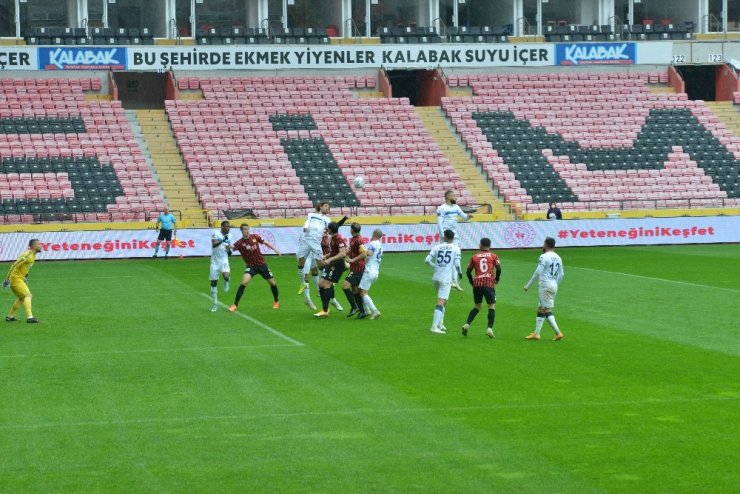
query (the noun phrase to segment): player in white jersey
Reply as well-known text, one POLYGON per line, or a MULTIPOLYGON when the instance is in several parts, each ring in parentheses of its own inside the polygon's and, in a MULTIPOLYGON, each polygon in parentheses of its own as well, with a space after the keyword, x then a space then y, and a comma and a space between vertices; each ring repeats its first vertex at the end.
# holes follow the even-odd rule
POLYGON ((427 256, 425 262, 434 268, 433 280, 437 291, 437 306, 436 304, 431 331, 432 333, 443 334, 447 332, 443 322, 446 304, 449 297, 451 286, 451 281, 454 276, 457 280, 462 277, 461 263, 461 253, 460 248, 453 243, 455 235, 453 231, 448 229, 443 232, 444 243, 435 246, 427 256))
POLYGON ((381 241, 383 233, 379 228, 373 231, 371 241, 365 246, 365 250, 360 253, 356 258, 350 259, 350 264, 365 258, 365 266, 363 274, 359 284, 359 294, 362 299, 365 309, 364 314, 370 315, 370 319, 378 319, 381 315, 368 293, 371 287, 377 281, 379 274, 379 270, 383 255, 383 249, 381 241))
MULTIPOLYGON (((456 196, 454 191, 449 190, 444 193, 445 202, 437 208, 437 223, 440 239, 443 238, 445 230, 450 230, 456 235, 455 244, 459 245, 459 237, 457 237, 457 227, 458 217, 464 220, 472 219, 472 215, 467 215, 456 202, 456 196)), ((451 286, 460 291, 464 291, 460 285, 458 279, 453 272, 453 278, 451 281, 451 286)))
POLYGON ((327 227, 331 220, 328 216, 330 209, 330 204, 326 201, 322 201, 316 207, 316 212, 309 213, 303 227, 303 232, 296 255, 298 262, 298 272, 300 283, 298 294, 304 294, 304 303, 313 310, 317 309, 310 298, 308 283, 308 277, 313 267, 313 279, 318 291, 319 273, 316 264, 323 256, 321 242, 327 227))
POLYGON ((229 291, 230 268, 229 261, 229 256, 231 252, 230 225, 229 221, 222 221, 220 230, 214 232, 211 239, 212 245, 212 251, 210 263, 210 278, 212 301, 211 311, 216 312, 218 308, 217 286, 219 277, 223 276, 224 282, 223 289, 225 293, 229 291))
POLYGON ((535 330, 525 338, 529 340, 540 340, 540 332, 544 321, 547 320, 549 324, 555 332, 554 341, 562 340, 564 336, 560 330, 552 313, 554 306, 555 299, 559 285, 564 276, 563 264, 559 255, 554 252, 555 244, 555 239, 548 237, 544 240, 543 253, 540 257, 537 268, 531 278, 523 288, 526 292, 535 280, 539 279, 539 303, 537 314, 535 330))

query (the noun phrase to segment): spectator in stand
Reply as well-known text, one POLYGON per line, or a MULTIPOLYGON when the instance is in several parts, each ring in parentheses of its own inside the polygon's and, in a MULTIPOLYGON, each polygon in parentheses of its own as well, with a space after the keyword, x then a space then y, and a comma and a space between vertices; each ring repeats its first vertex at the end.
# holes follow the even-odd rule
POLYGON ((562 213, 560 209, 559 209, 554 201, 549 204, 549 208, 545 217, 549 220, 562 220, 562 213))

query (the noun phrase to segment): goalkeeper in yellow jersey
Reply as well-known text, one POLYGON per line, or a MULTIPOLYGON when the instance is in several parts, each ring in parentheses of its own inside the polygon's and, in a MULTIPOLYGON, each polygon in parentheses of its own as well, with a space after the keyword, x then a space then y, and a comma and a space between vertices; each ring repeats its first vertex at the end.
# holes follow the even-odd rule
POLYGON ((42 251, 41 242, 37 239, 30 240, 28 250, 24 251, 12 265, 3 284, 5 288, 10 287, 17 298, 5 319, 6 322, 16 322, 15 313, 22 305, 26 311, 27 323, 40 323, 32 314, 32 296, 27 284, 27 278, 30 268, 34 265, 36 254, 42 251))

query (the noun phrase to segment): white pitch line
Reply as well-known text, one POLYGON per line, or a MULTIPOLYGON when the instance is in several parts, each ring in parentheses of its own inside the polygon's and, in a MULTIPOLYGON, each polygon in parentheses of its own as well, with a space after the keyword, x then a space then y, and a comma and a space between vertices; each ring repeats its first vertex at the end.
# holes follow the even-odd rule
POLYGON ((649 280, 684 285, 701 288, 736 292, 740 292, 740 290, 731 288, 721 287, 674 280, 652 277, 621 272, 605 270, 575 266, 571 266, 571 269, 577 269, 595 272, 606 273, 649 280))
POLYGON ((480 411, 512 409, 561 409, 573 407, 590 406, 595 407, 653 405, 664 405, 680 403, 711 402, 727 402, 739 400, 740 396, 728 397, 709 396, 705 397, 668 399, 622 400, 592 402, 536 403, 469 406, 451 407, 410 408, 386 409, 370 409, 366 408, 358 409, 272 413, 237 414, 231 415, 208 415, 173 417, 152 417, 148 418, 92 421, 62 422, 51 422, 35 424, 6 424, 0 425, 0 431, 8 431, 13 430, 22 431, 26 430, 30 431, 44 429, 84 427, 97 427, 152 424, 221 421, 286 418, 318 416, 366 415, 370 414, 389 415, 420 413, 480 411))
POLYGON ((133 354, 156 353, 193 352, 201 352, 215 350, 235 350, 246 349, 269 348, 291 348, 296 346, 294 345, 277 344, 275 345, 265 344, 267 345, 249 345, 227 346, 194 347, 174 348, 150 349, 128 350, 107 350, 84 352, 67 352, 34 354, 14 354, 0 355, 0 359, 25 358, 37 358, 75 356, 98 355, 133 354))
MULTIPOLYGON (((251 322, 257 326, 278 337, 296 346, 304 346, 303 343, 288 336, 256 319, 245 314, 240 312, 234 312, 234 314, 247 320, 251 322)), ((228 309, 229 306, 221 302, 217 302, 220 307, 228 309)), ((199 293, 204 297, 211 300, 211 296, 204 293, 199 293)))

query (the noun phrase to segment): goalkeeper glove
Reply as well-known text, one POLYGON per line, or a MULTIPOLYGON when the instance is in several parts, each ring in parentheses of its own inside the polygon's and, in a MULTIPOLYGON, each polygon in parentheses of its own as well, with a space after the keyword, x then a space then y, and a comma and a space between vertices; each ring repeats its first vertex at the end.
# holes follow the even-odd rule
POLYGON ((10 285, 10 281, 7 279, 5 279, 2 284, 3 288, 8 288, 10 285))

